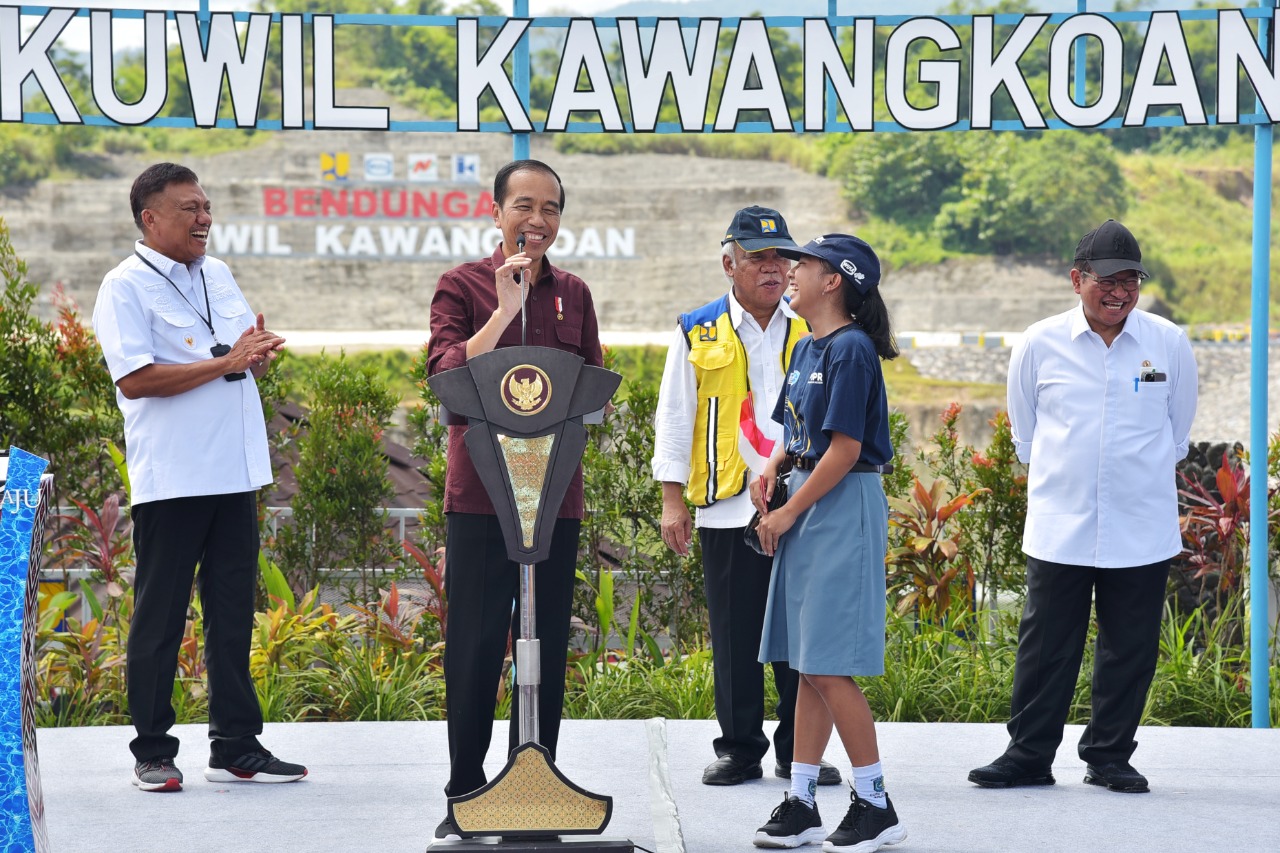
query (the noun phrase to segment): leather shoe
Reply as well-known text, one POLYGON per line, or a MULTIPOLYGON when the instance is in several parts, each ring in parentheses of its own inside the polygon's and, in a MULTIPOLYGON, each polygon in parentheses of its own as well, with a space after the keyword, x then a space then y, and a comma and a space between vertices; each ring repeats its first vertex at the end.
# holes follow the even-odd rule
POLYGON ((1125 760, 1100 765, 1089 764, 1083 781, 1087 784, 1103 786, 1112 791, 1130 793, 1149 792, 1148 780, 1125 760))
POLYGON ((703 784, 717 786, 734 786, 750 780, 762 778, 763 772, 760 763, 729 754, 720 757, 708 766, 704 771, 702 779, 703 784))
MULTIPOLYGON (((820 761, 820 770, 817 782, 818 785, 839 785, 842 781, 841 774, 836 767, 825 761, 820 761)), ((775 765, 774 774, 777 778, 791 779, 791 764, 779 762, 775 765)))
POLYGON ((1023 766, 1006 755, 1002 755, 990 764, 970 771, 967 780, 985 788, 1003 788, 1045 785, 1055 785, 1055 779, 1048 768, 1037 769, 1023 766))

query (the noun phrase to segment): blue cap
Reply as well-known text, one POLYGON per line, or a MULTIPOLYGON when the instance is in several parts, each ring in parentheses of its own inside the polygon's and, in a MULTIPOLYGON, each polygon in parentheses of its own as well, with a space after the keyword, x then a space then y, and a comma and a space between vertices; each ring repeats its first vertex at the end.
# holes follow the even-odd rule
POLYGON ((795 260, 805 256, 819 258, 840 272, 844 280, 856 288, 864 296, 880 283, 881 271, 879 259, 870 245, 856 236, 843 234, 828 234, 813 239, 803 247, 796 249, 777 249, 780 255, 795 260))
POLYGON ((756 205, 736 211, 736 213, 720 245, 735 241, 745 252, 753 252, 771 249, 796 248, 781 214, 775 210, 756 205))

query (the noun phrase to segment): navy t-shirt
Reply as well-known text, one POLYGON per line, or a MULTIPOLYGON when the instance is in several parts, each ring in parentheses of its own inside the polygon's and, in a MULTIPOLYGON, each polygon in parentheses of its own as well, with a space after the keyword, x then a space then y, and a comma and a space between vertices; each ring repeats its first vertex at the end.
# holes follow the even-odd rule
POLYGON ((818 460, 828 450, 831 432, 840 432, 862 443, 859 461, 871 464, 886 464, 894 455, 890 438, 887 399, 880 362, 870 338, 855 323, 820 339, 806 338, 798 343, 793 352, 785 384, 774 410, 773 419, 784 425, 787 454, 818 460))

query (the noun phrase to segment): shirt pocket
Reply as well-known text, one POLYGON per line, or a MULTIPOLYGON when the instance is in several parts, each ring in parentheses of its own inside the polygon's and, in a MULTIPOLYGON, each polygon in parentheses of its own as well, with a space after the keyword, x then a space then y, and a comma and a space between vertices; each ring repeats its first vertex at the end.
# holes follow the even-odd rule
POLYGON ((187 312, 170 310, 156 313, 161 322, 157 323, 157 334, 168 341, 184 350, 194 352, 196 348, 198 335, 195 328, 196 318, 187 312))
POLYGON ((212 311, 220 317, 237 333, 242 332, 246 327, 244 316, 247 310, 245 303, 239 298, 232 297, 214 301, 211 305, 212 311))
POLYGON ((1136 382, 1136 391, 1129 394, 1122 394, 1122 398, 1130 398, 1130 404, 1124 407, 1127 425, 1138 435, 1161 430, 1168 425, 1169 382, 1136 382))
POLYGON ((730 385, 735 377, 732 369, 736 356, 736 348, 729 342, 707 345, 695 344, 690 351, 688 358, 698 376, 698 397, 709 398, 722 396, 732 390, 730 385))
POLYGON ((195 318, 186 312, 174 311, 156 313, 161 318, 167 326, 179 329, 185 329, 195 324, 195 318))
POLYGON ((212 305, 213 310, 219 315, 225 318, 229 319, 241 316, 247 311, 247 307, 242 300, 234 298, 230 298, 222 300, 214 301, 212 305))
POLYGON ((563 322, 556 322, 554 326, 557 339, 565 348, 571 348, 575 350, 581 350, 582 333, 580 328, 571 324, 563 322))

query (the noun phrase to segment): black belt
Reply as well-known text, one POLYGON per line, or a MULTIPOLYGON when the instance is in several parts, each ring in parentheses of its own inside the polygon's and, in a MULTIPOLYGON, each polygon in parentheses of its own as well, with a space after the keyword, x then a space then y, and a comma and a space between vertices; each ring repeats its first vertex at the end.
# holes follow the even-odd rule
MULTIPOLYGON (((850 468, 850 473, 874 473, 884 475, 892 474, 894 470, 893 463, 875 464, 863 462, 857 462, 850 468)), ((812 459, 788 454, 786 458, 792 468, 807 471, 815 470, 819 460, 812 459)))

